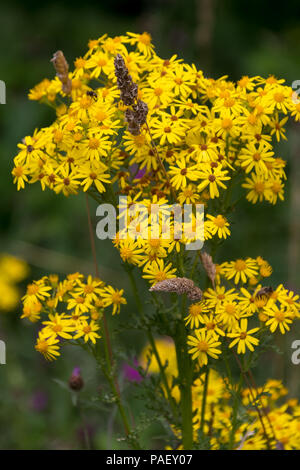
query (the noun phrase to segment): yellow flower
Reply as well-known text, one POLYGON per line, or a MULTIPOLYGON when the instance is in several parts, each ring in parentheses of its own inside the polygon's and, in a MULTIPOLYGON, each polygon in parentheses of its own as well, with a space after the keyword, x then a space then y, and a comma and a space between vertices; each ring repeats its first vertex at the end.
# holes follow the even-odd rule
POLYGON ((225 273, 225 277, 229 280, 233 278, 236 285, 241 281, 242 283, 246 283, 247 279, 257 275, 258 269, 255 260, 248 258, 245 259, 237 259, 236 261, 232 261, 227 263, 224 269, 225 273))
POLYGON ((150 109, 158 108, 160 107, 165 108, 171 104, 174 97, 174 93, 172 89, 172 85, 168 79, 167 81, 164 77, 156 80, 148 79, 150 87, 143 88, 143 100, 146 102, 150 109))
POLYGON ((279 142, 281 138, 285 140, 287 140, 285 133, 284 125, 288 120, 288 116, 283 118, 284 119, 279 120, 278 114, 274 117, 275 118, 270 120, 269 124, 272 129, 271 131, 271 135, 275 134, 277 141, 279 142))
POLYGON ((86 297, 88 301, 97 301, 101 295, 103 291, 103 288, 104 284, 100 279, 96 278, 93 278, 90 274, 85 282, 79 282, 77 287, 74 289, 74 293, 77 295, 86 297))
POLYGON ((122 288, 121 290, 115 289, 111 286, 106 286, 102 294, 103 302, 105 307, 112 305, 113 305, 113 308, 112 315, 119 314, 120 312, 121 305, 127 303, 126 299, 123 296, 124 291, 122 288))
POLYGON ((237 294, 236 294, 234 289, 229 289, 231 290, 226 291, 226 288, 223 286, 216 286, 215 290, 209 288, 204 292, 204 296, 206 303, 209 307, 215 307, 221 304, 226 300, 227 301, 231 301, 235 299, 237 299, 237 294))
POLYGON ((137 265, 141 262, 142 258, 143 249, 139 248, 139 243, 133 240, 129 239, 127 240, 120 240, 119 246, 118 247, 120 254, 121 259, 125 262, 126 262, 137 265))
POLYGON ((184 318, 185 322, 186 325, 190 325, 191 329, 198 328, 199 328, 200 323, 203 323, 203 314, 208 311, 208 307, 202 302, 197 302, 199 303, 194 303, 189 306, 189 314, 184 318))
POLYGON ((64 196, 68 196, 71 194, 77 194, 78 190, 79 183, 78 179, 78 175, 76 175, 74 171, 69 171, 66 166, 66 168, 60 168, 60 174, 58 174, 55 183, 54 189, 56 193, 58 193, 63 192, 64 196))
POLYGON ((74 309, 75 314, 78 315, 87 312, 91 309, 91 302, 90 298, 79 295, 78 294, 74 292, 75 293, 71 293, 71 297, 67 300, 67 309, 69 310, 74 309))
POLYGON ((219 324, 220 322, 220 317, 210 314, 211 315, 204 314, 202 317, 201 321, 205 326, 199 330, 202 331, 202 330, 206 332, 208 336, 212 336, 216 341, 220 336, 225 336, 225 333, 219 324))
POLYGON ((100 162, 93 162, 92 164, 88 164, 81 167, 80 173, 77 174, 77 178, 83 178, 80 184, 84 186, 83 191, 86 192, 94 184, 99 193, 105 192, 106 189, 103 183, 110 183, 110 175, 104 172, 107 170, 107 166, 100 162))
POLYGON ((217 321, 222 322, 227 331, 235 330, 238 324, 238 320, 240 319, 241 315, 239 304, 237 302, 230 300, 226 300, 221 304, 216 307, 217 321))
POLYGON ((25 186, 25 182, 28 182, 28 178, 27 176, 29 173, 29 169, 27 168, 23 165, 18 165, 12 169, 12 174, 14 177, 13 181, 15 185, 16 183, 17 185, 17 190, 23 189, 25 186))
MULTIPOLYGON (((91 130, 88 138, 83 140, 81 150, 83 155, 89 160, 99 162, 101 157, 105 157, 108 153, 111 147, 111 143, 109 139, 109 135, 103 135, 103 132, 97 132, 91 130)), ((98 165, 99 169, 105 170, 107 168, 102 162, 102 165, 98 165)))
POLYGON ((285 334, 285 332, 290 330, 290 328, 289 324, 291 324, 292 323, 291 314, 289 310, 279 309, 276 304, 274 304, 269 308, 265 307, 264 311, 270 318, 266 322, 266 326, 269 326, 272 333, 274 333, 279 326, 280 333, 285 334))
POLYGON ((254 346, 258 346, 259 341, 256 337, 251 336, 260 329, 258 328, 254 328, 248 331, 247 332, 248 324, 248 319, 241 319, 240 326, 236 330, 236 331, 231 333, 227 333, 227 336, 231 338, 236 338, 230 343, 229 348, 231 348, 237 344, 238 345, 237 350, 238 354, 244 354, 246 351, 246 346, 250 351, 254 351, 254 346))
POLYGON ((230 179, 228 175, 228 170, 222 170, 220 166, 215 167, 213 168, 209 165, 208 165, 199 171, 199 179, 203 180, 198 186, 198 191, 203 191, 208 185, 209 189, 210 197, 213 199, 219 196, 219 187, 226 189, 226 185, 222 182, 230 179))
POLYGON ((269 190, 265 197, 272 204, 276 204, 278 200, 278 197, 282 202, 284 199, 284 185, 282 181, 280 179, 276 178, 277 179, 270 178, 269 181, 269 190))
POLYGON ((192 184, 188 184, 178 196, 178 200, 179 204, 183 205, 184 204, 194 204, 199 203, 199 196, 197 193, 196 186, 192 184))
POLYGON ((102 71, 105 75, 110 76, 113 74, 114 70, 113 59, 109 58, 108 54, 100 51, 98 51, 87 61, 86 66, 87 69, 92 69, 91 76, 91 77, 95 77, 97 78, 101 75, 102 71))
POLYGON ((225 238, 225 239, 230 235, 229 224, 226 218, 220 214, 216 215, 215 217, 209 214, 207 214, 207 218, 210 220, 205 222, 206 228, 212 235, 216 235, 217 234, 219 238, 225 238))
POLYGON ((197 165, 189 166, 186 163, 185 159, 182 158, 176 162, 176 166, 170 166, 169 173, 171 177, 171 184, 175 189, 184 188, 187 186, 187 180, 195 181, 198 177, 197 165))
POLYGON ((216 348, 222 344, 220 342, 215 340, 212 336, 208 335, 205 331, 195 330, 195 336, 188 336, 187 343, 190 347, 189 354, 192 354, 192 359, 198 359, 200 367, 208 363, 208 356, 212 357, 217 360, 219 355, 221 354, 221 350, 216 348))
POLYGON ((94 344, 96 343, 96 339, 101 338, 101 337, 97 332, 100 328, 100 326, 96 324, 94 320, 89 321, 88 323, 86 320, 82 320, 76 328, 77 332, 74 336, 73 338, 76 339, 83 337, 84 341, 87 342, 90 340, 94 344))
POLYGON ((51 293, 47 292, 53 288, 45 285, 43 279, 42 279, 38 281, 35 281, 27 286, 27 290, 25 295, 21 298, 27 303, 35 303, 39 300, 44 300, 45 298, 50 296, 50 294, 51 293))
POLYGON ((152 40, 151 36, 149 33, 145 32, 141 34, 137 34, 129 32, 126 34, 130 37, 129 42, 131 44, 136 44, 139 51, 147 57, 152 54, 153 50, 153 46, 151 42, 152 40))
POLYGON ((241 186, 250 190, 246 196, 249 201, 254 204, 258 201, 261 202, 265 199, 269 200, 272 196, 270 189, 270 185, 266 179, 264 175, 257 175, 252 173, 250 178, 246 178, 245 183, 241 186))
POLYGON ((268 172, 266 164, 273 161, 274 152, 270 151, 269 146, 262 141, 261 140, 257 147, 256 143, 251 142, 243 149, 238 157, 242 168, 248 173, 253 170, 255 170, 256 174, 264 174, 268 172))
POLYGON ((38 336, 36 346, 35 344, 35 349, 42 354, 45 358, 47 360, 51 361, 55 359, 60 355, 59 350, 59 346, 56 344, 60 341, 53 336, 48 337, 44 335, 44 331, 40 331, 38 336))
POLYGON ((34 323, 38 321, 40 318, 40 316, 42 308, 42 304, 38 301, 35 302, 25 303, 24 302, 23 310, 23 314, 22 312, 21 318, 28 318, 28 320, 34 323))
POLYGON ((263 277, 267 277, 271 276, 272 272, 272 267, 268 264, 270 263, 264 262, 259 268, 259 274, 263 277))
POLYGON ((47 326, 42 330, 44 335, 50 337, 52 334, 55 338, 58 336, 67 339, 72 339, 72 335, 69 333, 74 331, 74 327, 71 320, 64 313, 60 314, 57 313, 53 315, 51 313, 49 316, 49 320, 42 323, 47 326))
POLYGON ((151 284, 154 284, 163 280, 173 278, 175 277, 176 269, 172 268, 172 264, 170 263, 166 264, 166 267, 163 260, 164 259, 158 259, 154 261, 147 264, 143 269, 144 273, 143 278, 148 279, 151 284))
POLYGON ((185 127, 180 124, 180 121, 176 120, 172 120, 171 116, 161 114, 160 119, 157 119, 150 122, 151 130, 152 135, 154 139, 159 139, 159 143, 161 146, 167 143, 173 145, 180 144, 180 143, 185 135, 185 127))

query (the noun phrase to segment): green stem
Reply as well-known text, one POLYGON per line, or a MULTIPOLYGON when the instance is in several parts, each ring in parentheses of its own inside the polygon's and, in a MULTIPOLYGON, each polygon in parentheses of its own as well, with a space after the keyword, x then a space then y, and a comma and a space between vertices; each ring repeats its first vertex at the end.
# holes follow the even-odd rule
POLYGON ((160 373, 165 390, 173 413, 176 418, 177 414, 177 406, 175 400, 172 395, 167 378, 165 373, 165 369, 161 361, 158 351, 156 347, 155 341, 151 331, 146 321, 144 311, 143 304, 140 298, 133 273, 131 267, 127 268, 127 266, 123 265, 125 270, 128 274, 138 310, 140 314, 141 319, 145 328, 148 339, 159 367, 160 373))
POLYGON ((192 395, 191 390, 193 379, 193 374, 191 358, 187 349, 187 334, 183 319, 185 315, 186 299, 186 295, 182 295, 182 319, 178 322, 176 334, 174 339, 175 343, 178 367, 179 380, 180 384, 180 400, 182 424, 182 438, 183 448, 190 451, 193 447, 193 426, 192 421, 193 417, 192 406, 192 395))
POLYGON ((200 431, 203 433, 205 421, 205 410, 206 406, 207 394, 209 378, 209 369, 208 366, 205 375, 205 379, 204 384, 202 401, 201 414, 201 418, 200 431))
POLYGON ((233 406, 232 421, 232 426, 230 436, 229 445, 229 449, 234 450, 234 440, 235 434, 237 427, 237 415, 239 402, 239 398, 241 389, 243 382, 243 375, 241 372, 239 382, 237 390, 235 392, 234 402, 233 406))
POLYGON ((190 279, 195 280, 193 279, 196 267, 199 262, 198 255, 198 251, 197 253, 196 251, 194 260, 189 276, 190 279))
POLYGON ((126 436, 130 441, 131 446, 136 450, 140 450, 141 448, 136 438, 132 438, 132 433, 130 427, 125 410, 122 402, 120 393, 116 385, 112 372, 112 367, 109 356, 108 346, 106 341, 105 334, 104 336, 104 345, 107 370, 104 366, 103 361, 99 360, 98 353, 95 349, 93 351, 95 358, 107 380, 109 384, 121 417, 123 424, 126 436))

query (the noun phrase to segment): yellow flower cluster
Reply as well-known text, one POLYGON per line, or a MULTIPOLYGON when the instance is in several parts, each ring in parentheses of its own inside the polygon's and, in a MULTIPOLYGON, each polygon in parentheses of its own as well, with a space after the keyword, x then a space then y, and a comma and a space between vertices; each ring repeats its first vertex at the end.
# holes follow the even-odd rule
POLYGON ((214 238, 218 240, 226 239, 231 234, 227 218, 219 214, 215 216, 199 213, 196 217, 192 211, 186 222, 176 221, 176 217, 170 218, 169 206, 165 197, 158 198, 155 196, 152 200, 142 199, 137 200, 127 196, 128 210, 123 210, 123 205, 119 205, 122 212, 119 218, 126 218, 126 229, 117 233, 113 243, 118 249, 123 262, 142 268, 143 272, 143 277, 153 284, 163 280, 175 277, 178 268, 173 266, 176 255, 183 251, 186 245, 195 241, 196 237, 203 242, 214 238), (142 209, 138 214, 130 215, 130 206, 137 203, 147 211, 144 215, 142 209), (151 204, 158 206, 157 214, 150 212, 151 204), (203 230, 199 227, 203 223, 203 230))
POLYGON ((202 301, 190 305, 188 314, 185 318, 186 325, 195 330, 193 335, 188 336, 189 351, 193 359, 198 359, 200 366, 208 364, 208 356, 217 359, 221 352, 221 344, 230 348, 237 346, 237 354, 244 354, 248 350, 253 351, 259 343, 259 338, 269 331, 273 333, 278 330, 283 334, 290 329, 290 325, 296 320, 300 318, 300 305, 299 296, 288 290, 281 284, 275 289, 261 284, 265 278, 271 275, 272 269, 268 263, 260 257, 256 259, 249 258, 223 263, 217 267, 218 272, 215 289, 209 288, 205 290, 202 301))
MULTIPOLYGON (((238 180, 248 190, 247 199, 252 202, 267 200, 273 204, 283 197, 283 186, 285 161, 274 155, 272 139, 277 141, 285 137, 284 127, 290 114, 298 118, 300 114, 293 100, 293 90, 272 76, 267 78, 243 76, 236 84, 224 77, 216 80, 205 78, 202 71, 174 56, 165 61, 155 53, 149 34, 129 34, 112 38, 105 36, 89 42, 89 49, 85 55, 74 60, 74 71, 68 72, 72 87, 69 95, 65 94, 63 85, 58 76, 51 80, 44 80, 29 92, 29 97, 52 106, 56 111, 56 118, 52 125, 35 131, 33 136, 26 136, 18 146, 19 151, 14 160, 13 178, 19 190, 27 183, 40 183, 42 190, 48 188, 65 195, 76 194, 82 189, 100 202, 105 201, 117 204, 114 194, 127 195, 129 204, 140 203, 147 207, 155 203, 162 209, 171 202, 181 204, 205 204, 204 241, 213 238, 225 239, 231 234, 223 203, 216 208, 213 201, 238 180), (121 101, 113 62, 117 54, 121 55, 133 80, 138 86, 138 97, 148 105, 148 115, 139 135, 133 135, 128 131, 125 116, 126 107, 121 101)), ((190 229, 184 230, 181 238, 176 237, 177 226, 173 223, 169 240, 136 239, 129 234, 126 240, 116 241, 122 260, 143 268, 143 277, 153 283, 174 276, 176 271, 170 259, 166 259, 174 249, 179 252, 182 246, 190 241, 189 230, 194 234, 195 218, 192 214, 190 229)), ((161 221, 158 229, 162 232, 165 221, 161 221)))
MULTIPOLYGON (((290 450, 299 448, 300 443, 299 424, 300 406, 297 399, 289 399, 283 402, 283 398, 288 392, 281 381, 269 379, 262 387, 254 388, 244 388, 241 392, 242 400, 241 405, 245 411, 244 422, 239 425, 232 437, 233 408, 230 400, 232 391, 226 380, 211 369, 207 387, 205 420, 203 430, 210 439, 211 448, 215 450, 228 447, 231 440, 232 448, 242 450, 264 450, 268 448, 290 450), (259 418, 255 407, 261 410, 261 420, 259 418)), ((193 406, 195 413, 193 428, 196 437, 200 426, 203 391, 204 377, 203 375, 193 383, 193 406)))
POLYGON ((12 172, 19 189, 24 188, 25 183, 39 182, 43 190, 47 187, 58 193, 75 194, 81 189, 104 193, 110 184, 117 180, 121 192, 134 196, 138 194, 151 199, 154 194, 169 197, 171 189, 181 203, 188 201, 195 202, 218 198, 235 177, 241 176, 248 191, 247 198, 252 202, 267 200, 273 204, 282 199, 285 161, 274 155, 273 140, 285 139, 285 127, 289 114, 300 120, 299 104, 293 98, 293 90, 273 76, 266 78, 245 76, 235 83, 224 76, 218 79, 205 78, 202 71, 174 56, 165 61, 155 53, 149 34, 129 34, 112 38, 105 36, 90 42, 88 52, 75 60, 73 71, 68 74, 73 88, 68 96, 63 92, 63 85, 58 76, 51 80, 45 79, 29 92, 30 99, 47 103, 56 110, 56 118, 52 125, 34 132, 34 136, 26 136, 18 146, 20 151, 14 159, 15 166, 12 172), (148 118, 139 135, 130 135, 124 117, 125 106, 121 103, 114 70, 114 60, 117 53, 122 56, 133 80, 138 86, 138 97, 148 105, 148 118), (166 170, 167 181, 151 144, 152 138, 166 170), (137 168, 145 172, 142 176, 137 172, 137 168))
MULTIPOLYGON (((187 307, 183 296, 182 319, 176 309, 183 292, 179 292, 170 323, 180 323, 184 333, 175 338, 176 348, 171 340, 156 341, 158 356, 168 365, 163 369, 158 359, 152 359, 153 339, 147 327, 151 345, 142 352, 141 363, 150 373, 160 372, 163 379, 162 388, 171 405, 181 399, 183 419, 182 436, 185 450, 191 444, 191 419, 189 430, 185 418, 192 415, 187 409, 190 404, 185 388, 177 385, 179 379, 199 373, 195 382, 191 378, 194 442, 202 430, 210 439, 211 447, 258 448, 274 447, 297 448, 300 444, 297 435, 300 407, 296 401, 277 406, 277 401, 285 392, 280 382, 270 381, 259 390, 239 389, 211 371, 203 377, 205 366, 230 350, 242 355, 259 347, 268 334, 280 331, 283 335, 300 315, 299 297, 281 285, 273 289, 264 282, 272 273, 272 267, 262 257, 241 259, 214 265, 215 247, 231 234, 229 214, 235 203, 231 199, 237 185, 247 190, 246 199, 252 203, 267 201, 272 204, 284 199, 285 161, 275 154, 275 143, 286 138, 285 129, 289 116, 300 121, 300 109, 293 92, 281 79, 244 76, 235 83, 224 76, 218 79, 207 78, 195 65, 186 64, 175 55, 166 61, 156 54, 149 34, 128 34, 111 38, 106 35, 90 41, 85 55, 76 59, 70 72, 61 52, 55 53, 54 64, 59 62, 60 72, 53 80, 45 79, 30 91, 29 98, 50 105, 56 112, 54 123, 24 138, 14 159, 13 178, 18 190, 33 182, 66 196, 86 192, 99 203, 106 202, 119 209, 118 224, 113 242, 131 279, 141 318, 143 307, 129 265, 142 269, 142 277, 152 285, 175 277, 191 283, 201 292, 194 282, 201 259, 209 283, 201 300, 187 307), (205 213, 200 215, 204 230, 196 237, 209 242, 211 255, 197 250, 193 266, 184 248, 195 239, 199 203, 204 205, 205 213), (241 394, 248 418, 233 428, 234 410, 230 404, 231 396, 241 394), (183 216, 185 203, 192 206, 188 224, 175 217, 176 205, 183 216), (138 203, 147 216, 138 217, 129 210, 138 203), (170 221, 170 204, 174 209, 174 216, 170 221), (252 409, 261 406, 263 416, 252 409), (153 215, 151 206, 155 204, 158 209, 153 215), (188 352, 183 364, 183 350, 188 352)), ((35 348, 49 360, 57 358, 63 341, 95 342, 100 336, 100 320, 105 308, 111 306, 114 315, 125 301, 122 291, 106 285, 99 279, 75 273, 60 282, 57 275, 44 277, 27 286, 22 317, 42 324, 35 348)), ((177 438, 181 431, 173 429, 177 438)), ((159 302, 154 293, 153 301, 159 302)))
POLYGON ((126 304, 126 300, 123 296, 123 290, 116 289, 100 280, 89 275, 87 279, 79 272, 68 275, 64 280, 60 281, 57 275, 44 276, 43 278, 28 285, 26 294, 22 297, 23 305, 23 312, 21 318, 26 318, 32 322, 41 322, 42 327, 39 333, 35 348, 48 360, 56 359, 60 354, 59 349, 63 340, 76 340, 83 337, 84 342, 90 341, 95 344, 97 338, 100 338, 99 332, 100 328, 99 323, 103 315, 104 310, 112 305, 112 314, 118 314, 122 304, 126 304))
MULTIPOLYGON (((290 114, 300 118, 297 106, 293 100, 293 90, 272 76, 267 78, 243 76, 236 84, 224 77, 216 80, 205 78, 202 71, 174 56, 165 61, 155 53, 149 34, 129 34, 112 38, 106 35, 89 42, 88 52, 74 61, 74 70, 69 73, 72 86, 69 96, 63 91, 64 87, 58 76, 51 80, 45 80, 30 91, 29 97, 52 106, 56 111, 56 118, 52 125, 34 132, 34 136, 26 136, 18 146, 19 151, 14 160, 13 178, 19 189, 24 188, 25 184, 39 182, 42 189, 48 188, 65 195, 76 194, 82 189, 100 202, 105 201, 117 204, 114 194, 127 195, 129 204, 140 203, 147 207, 155 203, 162 209, 171 202, 182 204, 206 204, 203 240, 214 238, 226 239, 231 233, 223 204, 216 208, 213 200, 220 197, 229 186, 241 180, 242 186, 248 189, 247 198, 252 202, 267 200, 273 204, 283 197, 283 186, 285 161, 274 155, 272 139, 278 141, 285 136, 284 127, 290 114), (126 107, 121 101, 115 73, 114 61, 117 54, 121 55, 133 80, 138 86, 138 97, 148 105, 148 115, 139 135, 133 135, 128 131, 125 116, 126 107)), ((153 283, 175 276, 176 270, 167 257, 175 249, 178 253, 182 246, 190 241, 189 230, 194 234, 195 218, 192 214, 191 226, 178 241, 175 223, 171 228, 170 240, 137 240, 129 234, 126 240, 116 241, 122 260, 143 268, 143 277, 153 283)), ((159 225, 161 233, 164 224, 163 220, 159 225)))
POLYGON ((14 310, 17 306, 20 299, 20 294, 17 284, 24 280, 28 276, 29 272, 28 266, 25 261, 10 255, 6 254, 2 254, 0 257, 0 311, 3 312, 14 310))
MULTIPOLYGON (((233 414, 232 397, 236 392, 236 385, 229 384, 228 379, 220 376, 214 369, 211 368, 207 385, 203 432, 209 438, 210 448, 215 450, 227 448, 230 444, 233 449, 246 450, 258 450, 267 448, 267 439, 271 448, 288 450, 300 448, 300 427, 299 423, 300 411, 300 406, 297 399, 289 399, 283 404, 282 399, 289 393, 280 380, 268 379, 263 386, 255 388, 245 388, 241 390, 241 406, 244 410, 244 418, 243 423, 238 425, 232 435, 233 414), (265 411, 261 421, 258 417, 255 407, 265 411)), ((171 338, 156 339, 156 347, 165 368, 167 379, 172 388, 173 379, 178 376, 175 346, 171 338)), ((201 419, 204 389, 205 374, 201 374, 193 383, 192 388, 193 426, 194 442, 198 441, 198 434, 201 424, 201 419)), ((159 368, 155 357, 151 352, 151 345, 146 345, 139 359, 140 365, 151 374, 158 374, 159 368)), ((178 385, 174 385, 172 389, 172 395, 178 403, 180 399, 180 393, 178 385)), ((176 438, 181 439, 181 433, 173 425, 172 428, 176 438)))

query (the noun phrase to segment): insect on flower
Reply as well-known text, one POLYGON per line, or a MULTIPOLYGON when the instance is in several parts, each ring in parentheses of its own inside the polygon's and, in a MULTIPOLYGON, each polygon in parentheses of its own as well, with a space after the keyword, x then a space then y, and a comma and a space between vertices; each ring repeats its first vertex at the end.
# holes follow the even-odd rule
POLYGON ((270 286, 267 286, 263 287, 257 292, 255 296, 256 298, 266 296, 266 297, 270 297, 271 296, 273 292, 273 288, 270 286))
POLYGON ((97 93, 95 91, 91 90, 87 91, 87 96, 91 97, 95 100, 93 101, 97 101, 98 97, 97 93))

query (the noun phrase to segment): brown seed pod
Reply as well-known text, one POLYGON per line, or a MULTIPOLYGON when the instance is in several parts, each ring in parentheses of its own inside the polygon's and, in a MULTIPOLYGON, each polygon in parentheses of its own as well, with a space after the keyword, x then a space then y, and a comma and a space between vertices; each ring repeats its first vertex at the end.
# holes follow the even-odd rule
POLYGON ((188 298, 193 301, 198 301, 202 299, 202 293, 201 289, 194 285, 193 280, 183 277, 174 278, 168 279, 158 282, 149 289, 150 292, 171 292, 176 293, 179 295, 187 294, 188 298))
POLYGON ((72 87, 72 82, 70 78, 69 80, 68 74, 69 70, 69 66, 62 51, 58 50, 60 51, 55 52, 51 61, 53 64, 56 71, 56 74, 62 84, 62 91, 67 94, 70 94, 72 87))

